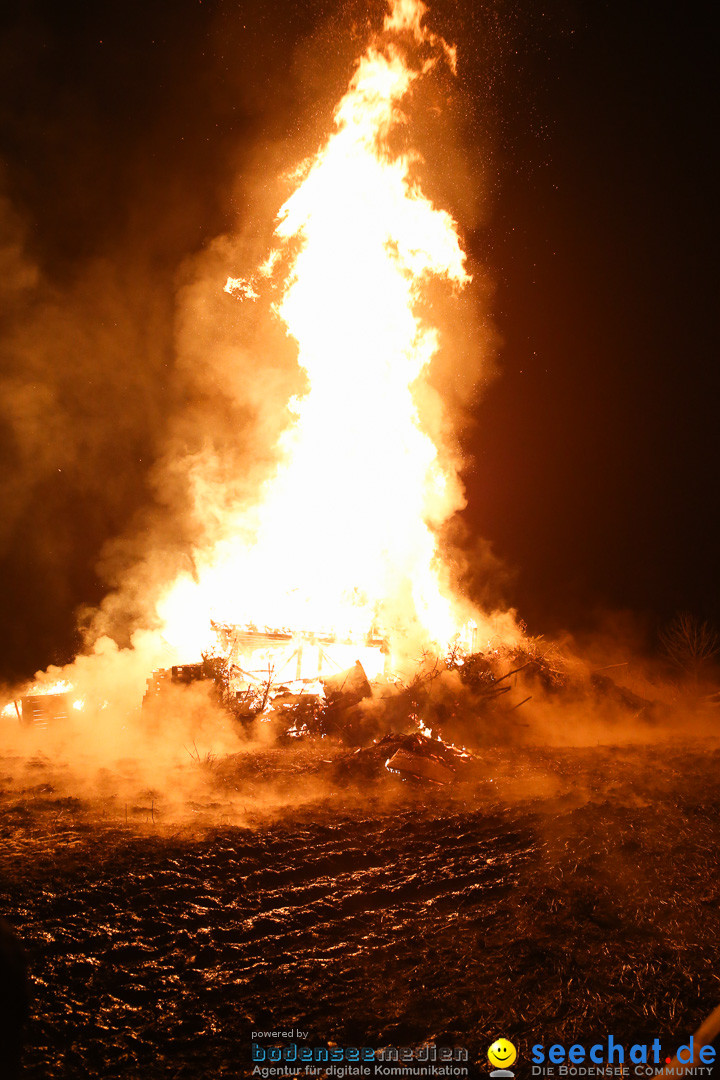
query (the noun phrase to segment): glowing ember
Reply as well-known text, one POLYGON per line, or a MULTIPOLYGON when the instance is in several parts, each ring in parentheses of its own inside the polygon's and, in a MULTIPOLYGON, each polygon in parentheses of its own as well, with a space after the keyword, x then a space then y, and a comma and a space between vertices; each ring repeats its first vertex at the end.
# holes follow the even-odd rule
MULTIPOLYGON (((335 132, 302 171, 301 183, 279 211, 276 235, 280 244, 257 274, 281 291, 274 310, 297 345, 298 363, 307 376, 308 392, 289 403, 294 420, 280 439, 278 471, 262 490, 252 511, 229 512, 223 523, 223 539, 211 549, 194 553, 198 576, 178 579, 159 606, 167 640, 195 655, 209 643, 211 618, 245 626, 338 634, 358 640, 378 630, 411 646, 449 642, 464 623, 443 580, 434 530, 463 504, 458 477, 439 462, 438 450, 423 429, 414 392, 439 347, 438 330, 420 320, 419 307, 429 281, 440 278, 459 288, 469 280, 454 220, 424 197, 413 175, 413 156, 391 150, 391 136, 406 119, 399 109, 415 83, 440 60, 454 66, 454 50, 422 26, 424 6, 419 0, 395 0, 381 35, 360 60, 348 90, 335 111, 335 132), (413 68, 398 40, 433 51, 436 57, 413 68)), ((257 297, 258 281, 230 278, 224 288, 238 299, 257 297)))

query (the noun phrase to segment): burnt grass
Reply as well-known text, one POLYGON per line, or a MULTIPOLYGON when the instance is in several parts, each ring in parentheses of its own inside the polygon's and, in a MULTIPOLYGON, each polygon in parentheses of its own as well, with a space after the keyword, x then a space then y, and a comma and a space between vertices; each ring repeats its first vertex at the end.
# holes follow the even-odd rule
MULTIPOLYGON (((24 1062, 27 1077, 200 1078, 249 1076, 251 1030, 298 1027, 309 1032, 308 1044, 415 1046, 426 1040, 467 1047, 483 1076, 486 1046, 499 1034, 516 1041, 522 1057, 534 1042, 585 1042, 612 1033, 616 1041, 660 1040, 675 1047, 720 1000, 720 752, 714 744, 486 750, 475 778, 451 793, 399 783, 328 787, 317 800, 275 813, 268 809, 239 825, 177 826, 149 815, 127 824, 76 798, 59 796, 40 770, 26 789, 0 782, 0 910, 15 927, 28 952, 33 997, 24 1062)), ((268 769, 285 769, 288 791, 317 782, 318 769, 294 763, 292 748, 217 773, 218 796, 251 774, 258 790, 268 769)))

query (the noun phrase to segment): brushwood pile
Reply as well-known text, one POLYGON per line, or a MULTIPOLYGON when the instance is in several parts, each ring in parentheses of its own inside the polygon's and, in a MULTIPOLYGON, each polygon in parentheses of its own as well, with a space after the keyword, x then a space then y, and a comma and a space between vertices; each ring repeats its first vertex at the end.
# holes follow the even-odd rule
MULTIPOLYGON (((334 746, 332 758, 339 775, 357 778, 389 773, 427 785, 453 784, 467 775, 474 756, 491 746, 519 744, 535 737, 539 720, 561 715, 580 725, 590 713, 611 719, 615 726, 632 721, 650 727, 662 720, 663 706, 624 687, 603 671, 595 671, 540 638, 527 638, 519 646, 494 648, 467 656, 455 650, 441 658, 424 656, 409 679, 386 675, 370 682, 359 660, 347 670, 322 678, 320 688, 309 689, 268 681, 240 694, 233 690, 235 673, 229 661, 213 656, 197 666, 197 675, 211 681, 215 695, 241 728, 257 733, 259 727, 278 746, 334 746)), ((156 702, 162 712, 162 698, 156 702)))

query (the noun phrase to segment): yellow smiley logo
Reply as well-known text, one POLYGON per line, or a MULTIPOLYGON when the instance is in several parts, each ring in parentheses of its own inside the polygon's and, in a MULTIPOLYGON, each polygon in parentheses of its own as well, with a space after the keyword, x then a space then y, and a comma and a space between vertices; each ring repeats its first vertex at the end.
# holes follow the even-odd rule
POLYGON ((487 1054, 489 1062, 493 1067, 502 1069, 511 1067, 517 1059, 517 1051, 514 1045, 508 1040, 504 1038, 499 1038, 494 1041, 488 1049, 487 1054))

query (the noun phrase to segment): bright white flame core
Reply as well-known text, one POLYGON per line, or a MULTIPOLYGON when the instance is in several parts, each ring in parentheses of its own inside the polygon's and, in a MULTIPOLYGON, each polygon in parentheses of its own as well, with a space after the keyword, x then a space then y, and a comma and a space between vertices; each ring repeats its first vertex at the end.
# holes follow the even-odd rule
MULTIPOLYGON (((391 38, 398 32, 408 33, 454 63, 453 50, 420 26, 425 7, 417 0, 395 0, 385 23, 386 36, 364 54, 335 115, 335 132, 306 168, 302 181, 280 211, 276 234, 291 263, 276 311, 298 347, 298 363, 307 375, 309 390, 290 403, 294 421, 279 440, 280 466, 251 511, 228 516, 224 539, 209 551, 195 553, 199 580, 182 577, 159 606, 168 640, 196 654, 206 641, 210 618, 237 623, 362 635, 374 627, 431 642, 447 643, 460 626, 452 600, 441 584, 434 528, 458 509, 458 478, 441 467, 436 446, 422 429, 413 391, 439 347, 437 329, 421 324, 417 306, 429 278, 442 278, 459 287, 469 281, 455 225, 449 214, 432 206, 411 177, 411 158, 390 151, 387 138, 404 119, 398 105, 433 61, 413 70, 391 38)), ((278 262, 274 253, 261 274, 278 262)), ((242 280, 246 296, 255 290, 242 280)))

